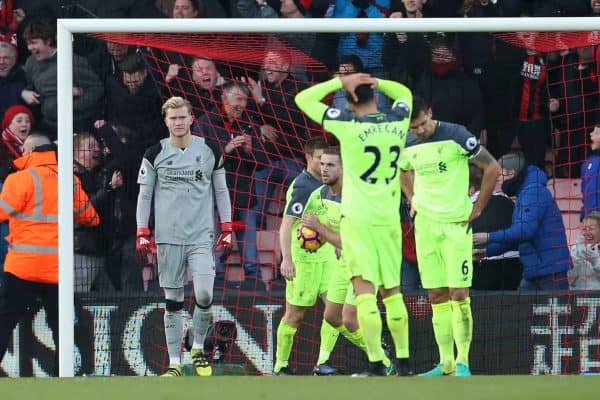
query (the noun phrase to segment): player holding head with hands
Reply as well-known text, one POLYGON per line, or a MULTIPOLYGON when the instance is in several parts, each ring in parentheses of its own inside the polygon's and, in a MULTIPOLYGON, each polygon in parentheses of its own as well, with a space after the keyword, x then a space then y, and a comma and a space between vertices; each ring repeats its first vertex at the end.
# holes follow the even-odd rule
POLYGON ((166 309, 164 317, 165 333, 169 356, 169 366, 163 376, 181 376, 182 369, 180 355, 183 330, 184 285, 186 281, 186 267, 192 271, 194 295, 193 330, 194 338, 191 354, 196 373, 201 376, 209 376, 213 373, 210 362, 203 352, 203 344, 210 321, 215 271, 214 251, 224 249, 226 253, 231 251, 232 244, 231 205, 223 165, 223 159, 218 145, 191 134, 190 128, 193 121, 192 108, 189 102, 179 97, 171 97, 162 106, 164 121, 169 131, 169 137, 146 149, 138 177, 140 188, 137 207, 137 233, 136 250, 141 259, 147 259, 148 252, 157 251, 159 284, 164 291, 166 300, 166 309), (221 223, 221 233, 214 250, 214 205, 216 203, 221 223), (149 220, 152 201, 154 201, 154 238, 151 237, 149 220))
POLYGON ((386 319, 395 345, 396 365, 403 375, 410 375, 408 335, 408 315, 400 289, 400 268, 402 257, 402 234, 399 214, 401 193, 398 166, 398 160, 405 143, 408 128, 412 95, 409 89, 396 82, 374 78, 368 74, 358 73, 334 78, 306 89, 296 96, 296 103, 304 113, 338 138, 344 163, 340 231, 343 256, 348 266, 356 297, 357 318, 365 340, 370 366, 363 376, 388 375, 392 369, 381 345, 382 322, 377 303, 377 292, 381 292, 386 310, 386 319), (320 100, 342 88, 347 92, 349 111, 329 107, 320 100), (394 101, 391 112, 384 114, 377 109, 377 98, 373 91, 375 87, 394 101))

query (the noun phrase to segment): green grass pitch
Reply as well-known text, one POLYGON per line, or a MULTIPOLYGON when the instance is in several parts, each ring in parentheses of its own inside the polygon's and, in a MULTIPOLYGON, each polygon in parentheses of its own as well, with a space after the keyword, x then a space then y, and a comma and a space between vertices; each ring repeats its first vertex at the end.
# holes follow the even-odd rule
POLYGON ((0 380, 0 399, 5 400, 25 400, 29 399, 50 400, 138 400, 164 399, 169 400, 264 400, 268 399, 287 400, 305 399, 316 400, 349 400, 353 399, 372 400, 408 400, 413 399, 454 400, 494 399, 511 400, 519 399, 536 400, 552 400, 597 399, 600 392, 600 376, 476 376, 469 378, 444 377, 440 378, 401 378, 395 377, 377 378, 325 377, 264 377, 217 376, 209 378, 193 377, 169 378, 147 377, 91 377, 64 379, 21 378, 17 379, 5 378, 0 380))

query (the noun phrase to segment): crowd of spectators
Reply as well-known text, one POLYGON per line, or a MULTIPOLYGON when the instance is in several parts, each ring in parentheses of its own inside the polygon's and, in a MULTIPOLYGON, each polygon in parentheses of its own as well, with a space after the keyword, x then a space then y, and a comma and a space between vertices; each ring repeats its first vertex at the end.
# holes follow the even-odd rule
MULTIPOLYGON (((591 156, 589 133, 597 123, 599 87, 597 50, 591 46, 546 53, 511 45, 486 33, 376 33, 284 34, 269 36, 262 64, 247 67, 238 62, 223 67, 223 60, 167 52, 78 36, 74 40, 74 170, 102 219, 100 227, 76 227, 76 269, 81 272, 76 290, 86 292, 103 283, 115 290, 142 288, 141 270, 134 268, 136 177, 144 149, 167 135, 160 113, 162 99, 176 94, 190 99, 197 119, 192 133, 216 140, 222 147, 236 220, 240 221, 237 237, 242 267, 253 288, 261 275, 256 232, 268 227, 269 201, 285 193, 285 188, 304 167, 301 144, 318 130, 304 118, 293 101, 295 94, 314 81, 360 71, 402 82, 432 105, 433 118, 463 124, 498 158, 519 147, 526 163, 544 185, 548 177, 579 178, 587 157, 591 156), (289 54, 289 47, 299 50, 323 64, 326 74, 309 74, 303 64, 289 54), (162 60, 158 69, 149 59, 162 60)), ((387 18, 559 16, 600 16, 600 0, 123 0, 36 1, 10 0, 0 2, 0 117, 3 131, 0 143, 0 178, 10 173, 10 162, 21 155, 23 142, 30 132, 41 132, 56 140, 56 62, 55 19, 61 17, 96 18, 387 18)), ((344 96, 334 95, 330 104, 342 109, 346 107, 344 96)), ((497 201, 512 211, 510 196, 498 193, 497 201)), ((390 109, 390 100, 378 92, 380 110, 390 109)), ((510 219, 490 229, 497 229, 511 227, 510 219)), ((224 267, 218 264, 217 279, 224 277, 224 267)), ((415 269, 414 283, 409 289, 419 286, 415 269)), ((510 267, 511 275, 523 267, 510 267)))

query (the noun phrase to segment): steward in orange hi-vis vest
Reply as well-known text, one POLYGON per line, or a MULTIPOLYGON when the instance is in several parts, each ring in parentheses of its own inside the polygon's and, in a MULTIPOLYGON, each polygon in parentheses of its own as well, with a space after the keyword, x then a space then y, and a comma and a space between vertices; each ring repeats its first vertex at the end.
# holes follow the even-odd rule
MULTIPOLYGON (((7 177, 0 195, 0 222, 9 220, 9 234, 6 238, 9 245, 4 267, 4 271, 26 281, 53 284, 58 284, 58 185, 57 162, 55 148, 49 144, 38 147, 32 152, 15 160, 13 164, 19 171, 7 177)), ((84 191, 78 179, 74 176, 74 217, 76 222, 83 225, 94 226, 99 224, 99 217, 84 191)))

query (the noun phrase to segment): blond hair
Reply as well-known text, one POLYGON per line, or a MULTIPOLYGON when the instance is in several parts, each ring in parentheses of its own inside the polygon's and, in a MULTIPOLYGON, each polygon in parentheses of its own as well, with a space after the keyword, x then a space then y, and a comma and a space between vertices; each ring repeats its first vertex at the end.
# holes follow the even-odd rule
POLYGON ((584 219, 594 219, 599 225, 600 223, 600 211, 592 211, 583 218, 584 219))
POLYGON ((168 110, 171 109, 177 109, 182 107, 186 107, 189 113, 192 114, 192 107, 191 103, 187 100, 181 97, 173 96, 164 102, 163 107, 162 105, 161 111, 164 118, 168 110))

